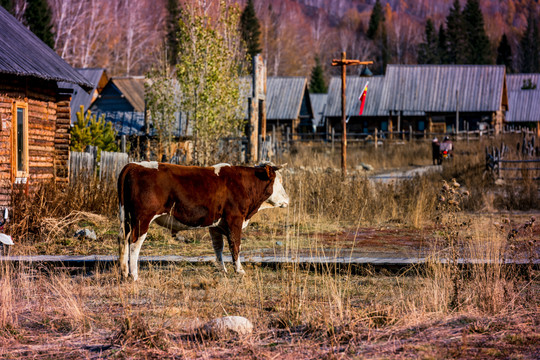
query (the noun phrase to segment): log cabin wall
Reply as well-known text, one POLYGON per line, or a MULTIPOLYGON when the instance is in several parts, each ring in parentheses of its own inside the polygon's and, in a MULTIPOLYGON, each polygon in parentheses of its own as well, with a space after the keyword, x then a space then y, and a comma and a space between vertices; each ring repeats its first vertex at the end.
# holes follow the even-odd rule
POLYGON ((0 116, 1 120, 0 137, 0 207, 9 206, 11 195, 15 180, 14 157, 14 134, 13 130, 14 116, 14 104, 18 102, 27 104, 28 120, 28 175, 25 186, 27 190, 31 192, 41 183, 49 181, 57 181, 67 183, 69 177, 68 166, 69 162, 70 116, 69 98, 57 99, 57 92, 56 83, 12 76, 7 76, 0 79, 0 116))

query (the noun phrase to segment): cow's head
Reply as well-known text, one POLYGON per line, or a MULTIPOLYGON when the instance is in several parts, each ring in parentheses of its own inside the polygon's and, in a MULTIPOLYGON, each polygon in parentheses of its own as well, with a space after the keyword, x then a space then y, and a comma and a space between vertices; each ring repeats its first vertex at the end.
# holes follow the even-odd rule
POLYGON ((274 179, 273 184, 272 193, 269 197, 261 206, 259 210, 267 208, 271 208, 278 207, 284 208, 288 206, 289 202, 289 197, 285 190, 283 186, 283 180, 281 172, 283 166, 276 166, 269 164, 265 164, 264 166, 269 179, 274 179))

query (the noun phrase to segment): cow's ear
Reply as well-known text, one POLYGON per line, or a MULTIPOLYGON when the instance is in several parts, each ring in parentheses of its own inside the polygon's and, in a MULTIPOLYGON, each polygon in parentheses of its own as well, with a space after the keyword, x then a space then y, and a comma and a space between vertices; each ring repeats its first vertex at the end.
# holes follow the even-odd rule
POLYGON ((287 165, 287 163, 280 165, 272 166, 272 169, 276 172, 283 170, 287 165))
POLYGON ((256 176, 260 179, 266 181, 275 178, 275 172, 272 166, 268 165, 264 165, 266 166, 257 169, 256 172, 256 176))

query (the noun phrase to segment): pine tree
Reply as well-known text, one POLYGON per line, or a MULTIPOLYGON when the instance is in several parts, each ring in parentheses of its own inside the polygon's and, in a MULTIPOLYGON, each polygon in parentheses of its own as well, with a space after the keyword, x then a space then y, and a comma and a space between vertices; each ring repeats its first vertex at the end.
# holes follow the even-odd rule
POLYGON ((180 16, 180 12, 178 0, 168 0, 167 5, 168 16, 167 19, 167 56, 169 64, 174 66, 177 62, 179 47, 179 43, 178 39, 180 26, 179 24, 180 16))
POLYGON ((441 24, 439 28, 438 37, 438 52, 440 64, 449 64, 447 46, 447 40, 446 33, 444 29, 444 26, 441 24))
POLYGON ((52 30, 52 12, 46 0, 28 0, 27 8, 25 14, 25 19, 28 26, 31 31, 47 45, 52 48, 54 47, 54 34, 52 30))
POLYGON ((327 93, 327 86, 324 79, 324 71, 319 59, 318 55, 315 59, 316 64, 313 68, 311 74, 310 83, 309 88, 311 93, 327 93))
POLYGON ((497 59, 496 63, 500 65, 505 65, 507 73, 513 72, 512 55, 512 51, 506 34, 503 34, 497 50, 497 59))
POLYGON ((12 14, 13 14, 13 0, 0 0, 0 6, 1 6, 5 9, 12 14))
POLYGON ((84 106, 80 105, 80 111, 76 113, 77 117, 77 121, 71 129, 71 140, 70 149, 73 151, 83 152, 88 145, 96 146, 99 151, 117 151, 118 147, 116 143, 116 132, 112 126, 112 122, 106 122, 104 113, 98 120, 96 114, 92 114, 90 110, 84 112, 84 106))
POLYGON ((484 20, 480 5, 478 0, 468 0, 462 14, 463 27, 465 31, 465 49, 469 50, 465 54, 465 63, 472 64, 488 64, 492 63, 492 56, 490 43, 484 27, 484 20))
POLYGON ((247 48, 247 52, 252 59, 256 55, 262 51, 260 43, 260 39, 261 33, 260 24, 255 12, 254 6, 252 0, 248 0, 248 1, 241 15, 240 21, 240 25, 242 37, 245 43, 247 48))
POLYGON ((367 34, 368 38, 374 40, 378 32, 381 23, 385 21, 384 16, 383 9, 380 0, 376 0, 376 2, 372 10, 369 22, 367 34))
POLYGON ((465 39, 463 29, 464 26, 462 16, 459 0, 455 0, 449 14, 446 19, 446 43, 447 61, 451 64, 464 64, 466 61, 466 56, 465 39))
POLYGON ((429 18, 426 23, 425 30, 425 42, 420 44, 418 52, 418 64, 439 64, 440 62, 439 51, 438 46, 439 46, 437 34, 434 27, 433 21, 429 18))
POLYGON ((533 11, 530 11, 526 29, 520 41, 520 50, 519 54, 520 62, 520 71, 523 73, 535 73, 540 72, 540 40, 538 30, 538 23, 533 11))

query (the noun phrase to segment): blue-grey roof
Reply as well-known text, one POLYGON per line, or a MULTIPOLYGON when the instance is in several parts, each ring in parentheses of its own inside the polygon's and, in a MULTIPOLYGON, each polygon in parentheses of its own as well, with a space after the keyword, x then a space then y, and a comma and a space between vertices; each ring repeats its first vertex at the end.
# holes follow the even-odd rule
POLYGON ((311 104, 313 111, 313 117, 314 115, 313 124, 316 126, 324 126, 324 117, 325 111, 327 104, 327 100, 328 94, 322 93, 310 93, 310 98, 311 104))
MULTIPOLYGON (((380 107, 380 97, 383 89, 384 81, 384 76, 363 77, 355 76, 348 76, 346 79, 346 116, 358 116, 361 102, 360 104, 359 98, 367 82, 369 82, 364 108, 362 116, 388 116, 389 112, 380 107)), ((332 77, 329 86, 326 111, 325 112, 325 117, 341 117, 342 113, 341 106, 341 96, 342 92, 341 87, 341 77, 332 77)))
POLYGON ((535 90, 519 90, 509 91, 509 109, 506 113, 506 122, 536 122, 540 121, 540 88, 535 90))
POLYGON ((504 90, 505 82, 505 69, 503 65, 498 66, 484 65, 388 65, 385 78, 385 83, 381 99, 381 107, 393 111, 455 112, 457 110, 465 112, 481 112, 501 110, 502 105, 507 103, 504 90))
POLYGON ((84 69, 76 69, 80 74, 85 77, 92 86, 91 91, 87 92, 80 87, 79 85, 62 82, 58 84, 62 88, 68 88, 73 90, 70 106, 71 108, 71 121, 72 123, 76 122, 76 114, 80 109, 81 105, 84 107, 85 111, 89 109, 95 95, 97 95, 99 82, 105 73, 105 69, 99 68, 86 68, 84 69))
POLYGON ((540 89, 540 73, 524 73, 520 74, 507 74, 507 87, 509 92, 517 90, 521 90, 523 86, 525 81, 531 80, 531 83, 536 85, 537 89, 540 89))
POLYGON ((32 77, 50 81, 62 81, 79 85, 86 89, 90 89, 91 85, 87 80, 67 63, 42 41, 4 9, 0 5, 0 73, 32 77))

